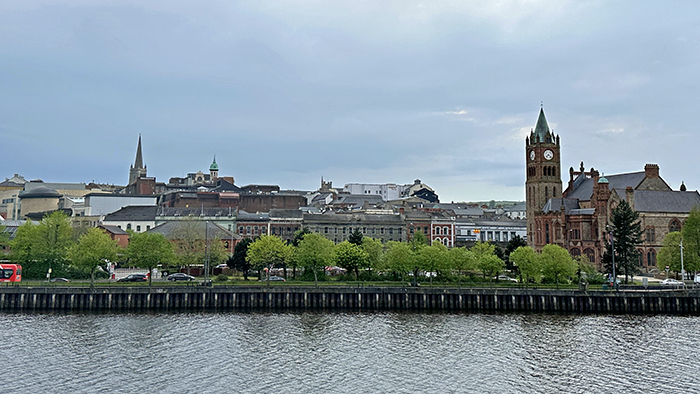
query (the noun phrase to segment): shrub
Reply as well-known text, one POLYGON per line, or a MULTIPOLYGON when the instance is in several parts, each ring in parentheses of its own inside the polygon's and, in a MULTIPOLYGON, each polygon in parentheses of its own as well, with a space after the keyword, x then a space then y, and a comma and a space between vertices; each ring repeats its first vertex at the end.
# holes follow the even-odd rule
POLYGON ((216 276, 216 280, 219 282, 225 282, 229 280, 228 276, 222 273, 216 276))

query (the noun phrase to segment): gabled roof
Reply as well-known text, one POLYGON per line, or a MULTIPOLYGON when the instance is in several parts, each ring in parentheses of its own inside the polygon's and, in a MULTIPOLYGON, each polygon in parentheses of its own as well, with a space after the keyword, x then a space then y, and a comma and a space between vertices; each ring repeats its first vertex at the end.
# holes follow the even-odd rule
MULTIPOLYGON (((608 183, 609 190, 618 189, 624 189, 628 187, 636 188, 641 183, 645 177, 645 171, 639 171, 641 172, 626 173, 606 176, 608 183)), ((573 198, 582 201, 590 201, 592 194, 595 180, 592 178, 585 178, 580 181, 577 179, 574 183, 575 189, 566 196, 569 198, 573 198), (579 182, 578 186, 575 185, 579 182)))
POLYGON ((105 216, 104 221, 155 221, 156 215, 158 208, 157 206, 128 206, 105 216))
POLYGON ((127 235, 128 233, 124 230, 118 227, 119 226, 105 225, 101 225, 97 227, 102 228, 110 233, 114 235, 127 235))
MULTIPOLYGON (((634 209, 639 212, 679 213, 689 213, 693 207, 700 206, 700 194, 696 191, 664 191, 642 190, 633 190, 634 204, 634 209)), ((622 200, 626 200, 626 193, 625 189, 615 189, 614 191, 622 200)))
POLYGON ((187 221, 184 220, 180 221, 169 221, 159 225, 147 231, 162 234, 167 238, 173 240, 178 240, 178 232, 182 226, 192 226, 194 236, 199 240, 203 240, 207 237, 211 240, 217 238, 222 239, 242 239, 239 235, 233 233, 213 222, 200 220, 191 220, 187 221))
POLYGON ((563 205, 566 214, 569 214, 572 210, 580 208, 578 199, 568 198, 552 198, 546 203, 542 209, 544 213, 552 212, 556 212, 560 211, 563 205))

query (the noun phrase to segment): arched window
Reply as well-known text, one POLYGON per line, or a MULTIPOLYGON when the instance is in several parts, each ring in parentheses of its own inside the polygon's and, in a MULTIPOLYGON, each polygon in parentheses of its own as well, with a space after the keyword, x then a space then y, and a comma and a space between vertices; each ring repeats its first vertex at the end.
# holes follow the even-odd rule
POLYGON ((594 264, 596 263, 595 252, 593 249, 587 248, 588 249, 584 249, 584 253, 590 262, 594 264))
POLYGON ((545 243, 548 244, 550 243, 549 224, 550 223, 545 223, 545 243))
POLYGON ((552 196, 556 198, 556 187, 553 187, 553 189, 552 196))
POLYGON ((669 232, 677 232, 681 231, 681 224, 679 220, 677 219, 672 219, 669 225, 669 232))
POLYGON ((132 227, 133 226, 129 223, 128 225, 127 223, 127 229, 131 229, 132 227))
POLYGON ((647 253, 647 264, 650 266, 655 266, 656 264, 656 253, 654 249, 650 249, 647 253))
POLYGON ((572 248, 570 251, 570 255, 575 258, 581 255, 581 252, 579 248, 572 248))

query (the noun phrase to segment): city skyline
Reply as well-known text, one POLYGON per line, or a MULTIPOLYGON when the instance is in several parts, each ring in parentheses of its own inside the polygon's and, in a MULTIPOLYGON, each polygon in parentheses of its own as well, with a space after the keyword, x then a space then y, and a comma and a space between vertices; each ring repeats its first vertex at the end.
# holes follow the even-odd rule
POLYGON ((215 155, 222 176, 233 176, 238 184, 277 184, 286 189, 315 190, 323 178, 338 187, 348 183, 411 183, 416 177, 433 188, 443 201, 524 200, 525 167, 524 144, 542 103, 550 125, 561 138, 563 182, 570 167, 578 168, 580 161, 606 174, 634 171, 654 162, 674 190, 684 181, 690 191, 700 188, 700 176, 692 172, 697 135, 694 119, 698 64, 698 30, 693 17, 700 6, 630 2, 507 1, 489 4, 477 2, 356 2, 349 6, 341 2, 201 2, 191 5, 166 2, 76 1, 57 5, 41 1, 8 3, 0 12, 0 71, 0 134, 7 145, 3 177, 19 174, 49 182, 94 182, 126 185, 139 133, 143 139, 143 159, 149 174, 164 182, 200 170, 206 172, 215 155))

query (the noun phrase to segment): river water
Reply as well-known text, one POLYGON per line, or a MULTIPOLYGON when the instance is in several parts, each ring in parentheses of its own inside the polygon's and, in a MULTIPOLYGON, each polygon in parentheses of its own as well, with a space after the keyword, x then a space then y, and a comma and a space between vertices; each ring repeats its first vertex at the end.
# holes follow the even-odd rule
POLYGON ((672 316, 622 316, 513 314, 333 313, 25 314, 0 314, 0 358, 4 371, 0 393, 422 393, 700 393, 700 368, 698 362, 700 318, 672 316))

